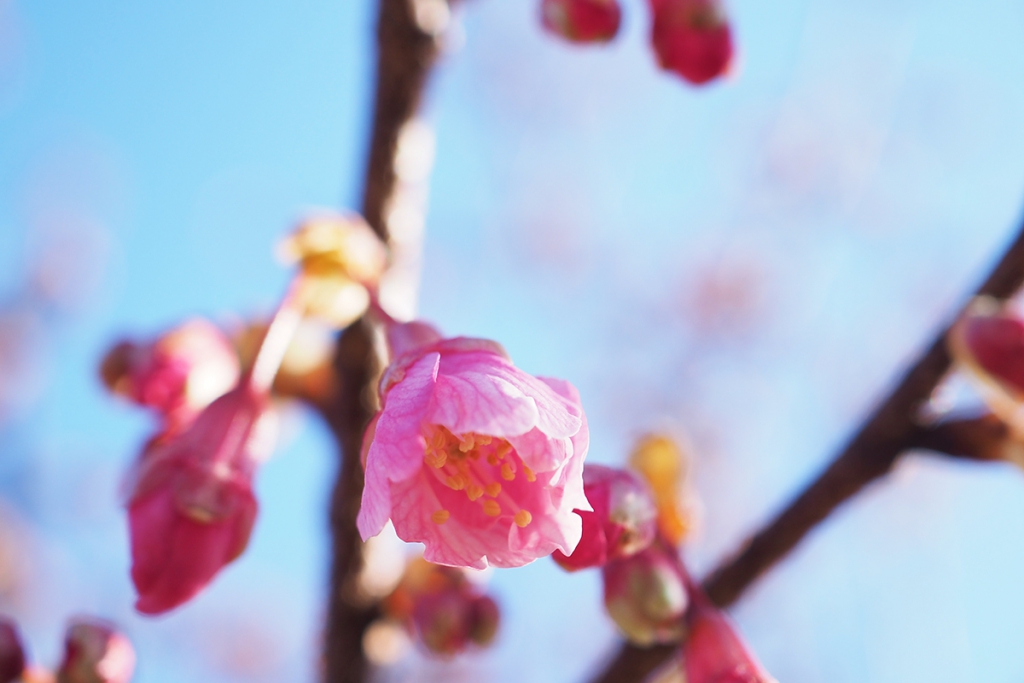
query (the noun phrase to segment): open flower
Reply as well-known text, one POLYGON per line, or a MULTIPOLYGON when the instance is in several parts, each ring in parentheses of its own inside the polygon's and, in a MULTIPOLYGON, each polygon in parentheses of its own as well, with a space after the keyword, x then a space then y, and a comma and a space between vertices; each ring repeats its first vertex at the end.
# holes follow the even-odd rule
POLYGON ((245 382, 207 407, 184 432, 150 442, 137 465, 128 505, 132 556, 131 575, 139 595, 135 608, 146 614, 159 614, 184 603, 209 583, 219 570, 238 556, 246 547, 258 507, 252 491, 252 477, 256 465, 268 451, 266 425, 267 398, 245 382))
POLYGON ((719 0, 648 0, 653 14, 652 29, 652 42, 662 68, 677 73, 689 82, 699 86, 727 73, 733 58, 733 45, 730 25, 719 0))
POLYGON ((57 672, 56 683, 127 683, 131 680, 135 665, 135 654, 131 643, 109 623, 92 619, 76 619, 69 626, 66 634, 64 658, 57 672))
POLYGON ((111 390, 138 404, 155 410, 176 425, 184 425, 210 403, 234 386, 239 377, 239 362, 234 349, 227 337, 214 325, 202 319, 192 319, 166 332, 152 342, 142 344, 124 340, 111 349, 102 362, 101 373, 103 380, 111 390))
POLYGON ((574 552, 568 556, 557 550, 551 556, 562 568, 571 571, 604 565, 609 561, 630 556, 646 548, 654 539, 657 527, 657 511, 648 486, 636 475, 628 471, 588 463, 583 472, 585 494, 594 511, 577 511, 583 522, 582 538, 574 552))
POLYGON ((522 566, 557 549, 571 554, 581 538, 582 522, 573 509, 591 510, 583 491, 582 471, 589 435, 577 390, 565 381, 534 377, 517 369, 499 345, 489 340, 463 338, 445 339, 423 322, 391 326, 389 341, 394 358, 380 382, 382 410, 374 420, 365 459, 366 477, 357 525, 364 540, 380 532, 390 517, 400 539, 425 543, 425 559, 440 564, 478 568, 522 566))
POLYGON ((547 30, 570 41, 582 43, 593 42, 607 42, 617 34, 621 23, 621 8, 616 0, 542 0, 541 5, 542 24, 547 30))

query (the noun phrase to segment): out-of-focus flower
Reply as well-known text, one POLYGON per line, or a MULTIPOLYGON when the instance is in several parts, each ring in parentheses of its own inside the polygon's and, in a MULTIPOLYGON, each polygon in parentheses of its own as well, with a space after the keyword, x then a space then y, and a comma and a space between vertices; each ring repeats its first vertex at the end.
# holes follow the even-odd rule
POLYGON ((727 73, 733 58, 733 45, 730 25, 719 0, 649 0, 652 16, 652 42, 660 64, 662 68, 677 73, 689 82, 698 85, 706 83, 727 73))
POLYGON ((468 579, 463 569, 432 564, 418 557, 409 563, 398 587, 382 604, 388 618, 404 623, 428 651, 448 657, 464 651, 469 645, 486 646, 492 642, 498 628, 500 616, 497 604, 468 579))
POLYGON ((617 33, 621 23, 621 8, 616 0, 541 0, 541 13, 543 26, 549 31, 570 41, 584 43, 610 41, 617 33))
MULTIPOLYGON (((299 398, 312 402, 322 402, 334 391, 336 379, 332 366, 335 330, 320 319, 304 318, 298 325, 282 359, 280 367, 274 379, 273 388, 275 396, 299 398)), ((233 337, 243 369, 251 367, 259 351, 268 328, 266 320, 251 323, 239 329, 233 337)))
POLYGON ((688 616, 689 632, 683 647, 683 663, 686 674, 686 683, 775 683, 774 679, 768 675, 740 638, 724 613, 713 606, 697 587, 691 585, 691 594, 692 607, 688 616))
POLYGON ((344 214, 323 210, 302 221, 280 245, 279 252, 285 261, 299 264, 298 296, 308 313, 339 327, 344 327, 360 316, 371 302, 367 288, 375 288, 387 265, 387 252, 383 243, 360 216, 353 214, 344 214))
POLYGON ((577 511, 583 522, 581 541, 571 555, 566 555, 557 550, 551 556, 562 568, 571 571, 604 565, 608 561, 630 556, 649 546, 655 536, 657 524, 657 512, 647 485, 633 473, 599 465, 588 464, 584 470, 584 492, 594 511, 577 511))
POLYGON ((608 563, 603 567, 604 599, 607 612, 625 636, 632 642, 642 646, 678 641, 685 632, 685 613, 689 603, 685 575, 678 557, 659 540, 645 550, 630 557, 608 563))
POLYGON ((366 478, 357 525, 364 540, 380 532, 390 517, 401 539, 426 544, 425 559, 440 564, 478 568, 522 566, 557 549, 570 554, 581 538, 582 522, 574 510, 591 510, 583 491, 582 469, 590 437, 577 391, 568 382, 531 376, 516 368, 499 345, 489 340, 462 338, 444 339, 426 324, 393 325, 388 337, 394 359, 380 381, 381 411, 374 421, 365 460, 366 478))
POLYGON ((195 417, 197 413, 234 386, 239 376, 239 364, 236 352, 228 339, 217 327, 202 319, 193 319, 168 331, 152 342, 143 344, 127 341, 119 342, 108 352, 101 365, 101 377, 110 389, 136 403, 156 410, 174 424, 183 425, 195 417))
POLYGON ((184 603, 209 583, 221 568, 237 557, 246 547, 258 508, 251 488, 255 465, 269 453, 271 437, 266 428, 267 397, 244 383, 207 407, 184 432, 150 442, 137 465, 128 506, 132 553, 132 577, 139 595, 136 608, 144 614, 159 614, 184 603))
POLYGON ((947 338, 947 346, 958 365, 975 386, 990 409, 1013 430, 1017 437, 1024 437, 1024 320, 992 297, 977 297, 967 308, 965 312, 952 328, 947 338))
POLYGON ((25 655, 17 625, 9 619, 0 615, 0 683, 12 683, 20 679, 26 665, 25 655))
POLYGON ((639 472, 650 486, 653 493, 657 509, 658 529, 662 536, 676 546, 692 527, 691 514, 686 503, 683 488, 686 472, 686 458, 682 450, 670 437, 653 434, 641 438, 630 455, 629 464, 635 471, 639 472))
POLYGON ((131 680, 135 664, 135 654, 131 643, 109 623, 90 619, 76 619, 70 625, 66 633, 64 658, 57 672, 57 683, 127 683, 131 680))

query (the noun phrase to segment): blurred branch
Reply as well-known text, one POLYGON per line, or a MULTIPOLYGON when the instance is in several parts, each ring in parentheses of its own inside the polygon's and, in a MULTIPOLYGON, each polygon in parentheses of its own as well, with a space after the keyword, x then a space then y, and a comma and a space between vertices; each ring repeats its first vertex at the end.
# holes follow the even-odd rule
MULTIPOLYGON (((375 351, 371 326, 365 319, 349 327, 339 338, 334 366, 338 381, 334 397, 320 408, 340 448, 339 469, 330 504, 332 560, 324 645, 325 667, 324 680, 328 683, 359 683, 368 680, 370 668, 362 649, 363 633, 376 616, 377 607, 360 596, 356 581, 363 564, 361 540, 355 525, 363 483, 360 448, 363 431, 376 408, 375 383, 379 373, 379 360, 375 351)), ((396 190, 395 158, 402 129, 416 115, 430 71, 440 51, 437 36, 421 28, 416 11, 424 0, 380 0, 377 31, 378 53, 373 124, 366 172, 362 212, 370 226, 387 242, 387 212, 396 190)), ((436 0, 433 7, 447 10, 447 3, 436 0)))
POLYGON ((976 418, 947 421, 921 428, 912 440, 910 448, 927 450, 954 458, 981 461, 1013 461, 1013 451, 1021 448, 1020 444, 1012 438, 1009 427, 994 415, 988 414, 976 418))
MULTIPOLYGON (((813 529, 843 503, 874 481, 889 472, 901 454, 914 447, 930 448, 954 455, 967 455, 983 441, 978 438, 991 427, 974 422, 970 426, 923 428, 917 421, 918 412, 950 368, 952 362, 945 343, 947 325, 905 373, 899 382, 868 418, 831 464, 775 517, 746 541, 740 550, 710 574, 704 583, 704 589, 714 603, 721 607, 733 604, 752 583, 791 551, 813 529)), ((662 646, 646 650, 625 644, 603 671, 593 678, 593 683, 639 683, 670 656, 675 648, 662 646)), ((974 294, 1006 299, 1024 285, 1024 230, 1024 225, 988 277, 974 294)))

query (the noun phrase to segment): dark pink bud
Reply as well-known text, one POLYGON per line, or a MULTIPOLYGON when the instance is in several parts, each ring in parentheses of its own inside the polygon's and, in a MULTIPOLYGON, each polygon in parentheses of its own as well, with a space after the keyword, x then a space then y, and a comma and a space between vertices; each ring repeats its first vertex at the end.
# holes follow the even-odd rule
POLYGON ((130 642, 109 623, 96 620, 78 619, 71 623, 66 633, 64 658, 57 672, 57 683, 128 683, 131 679, 135 664, 135 654, 130 642))
POLYGON ((718 0, 649 0, 653 15, 652 30, 652 42, 662 68, 677 73, 689 82, 697 85, 706 83, 726 73, 732 61, 734 51, 730 26, 727 18, 718 0))
POLYGON ((186 430, 167 439, 152 442, 138 463, 129 503, 129 521, 132 549, 132 579, 140 596, 135 607, 144 614, 159 614, 186 602, 212 580, 222 567, 237 557, 246 547, 258 508, 252 490, 252 477, 256 464, 270 451, 265 421, 267 398, 244 384, 208 406, 186 430))
POLYGON ((0 615, 0 683, 12 683, 20 678, 25 668, 26 660, 18 628, 14 621, 0 615))
POLYGON ((684 574, 679 560, 673 550, 656 541, 645 550, 627 558, 610 562, 602 570, 604 585, 604 600, 608 614, 627 638, 632 642, 641 646, 678 641, 685 631, 684 616, 689 602, 684 574))
POLYGON ((1024 393, 1024 321, 1016 317, 1004 315, 991 317, 975 316, 965 319, 963 330, 964 340, 976 363, 987 372, 996 378, 1008 384, 1018 392, 1024 393))
POLYGON ((630 556, 648 547, 654 539, 657 526, 657 509, 647 485, 637 476, 631 472, 598 465, 586 464, 583 475, 584 491, 594 511, 575 511, 582 519, 583 525, 581 541, 570 556, 556 550, 551 557, 562 567, 568 571, 600 566, 610 561, 630 556))
POLYGON ((716 608, 695 587, 692 592, 693 608, 689 617, 690 630, 683 648, 684 665, 687 683, 774 683, 774 679, 768 675, 747 648, 724 614, 716 608))
POLYGON ((570 41, 582 43, 595 42, 607 42, 617 34, 621 23, 621 8, 616 0, 541 0, 542 25, 549 31, 570 41))
POLYGON ((473 640, 474 627, 478 627, 477 598, 465 590, 454 588, 426 594, 419 597, 413 610, 413 621, 420 640, 427 649, 436 654, 451 656, 463 651, 473 640))
POLYGON ((476 597, 471 606, 469 637, 472 642, 480 646, 488 646, 493 640, 497 633, 500 620, 500 611, 496 602, 487 595, 476 597))

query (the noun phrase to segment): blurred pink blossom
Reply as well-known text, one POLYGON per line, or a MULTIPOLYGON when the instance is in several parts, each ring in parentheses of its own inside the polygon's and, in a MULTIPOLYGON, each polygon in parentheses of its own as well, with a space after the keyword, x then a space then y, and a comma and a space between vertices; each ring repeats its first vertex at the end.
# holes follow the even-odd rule
POLYGON ((676 73, 692 84, 700 85, 726 74, 732 62, 734 50, 730 25, 719 0, 649 0, 652 16, 652 42, 662 68, 676 73))
POLYGON ((549 31, 570 41, 582 43, 608 41, 615 37, 621 24, 621 8, 616 0, 541 0, 541 13, 543 26, 549 31))
POLYGON ((131 680, 135 665, 135 654, 131 643, 110 624, 102 621, 88 619, 76 619, 70 625, 66 633, 64 657, 57 672, 57 683, 127 683, 131 680))

